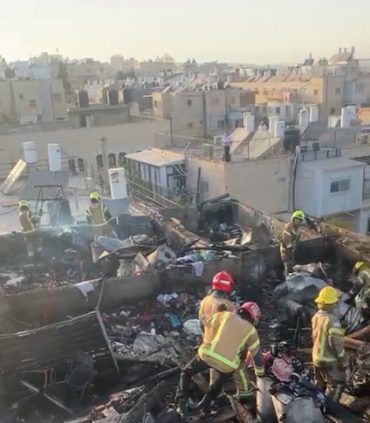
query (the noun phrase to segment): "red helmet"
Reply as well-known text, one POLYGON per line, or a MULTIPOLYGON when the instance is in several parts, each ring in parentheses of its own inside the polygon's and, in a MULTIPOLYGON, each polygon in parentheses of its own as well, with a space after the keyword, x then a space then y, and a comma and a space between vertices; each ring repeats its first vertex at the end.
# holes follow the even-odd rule
POLYGON ((262 314, 262 313, 258 305, 254 302, 246 302, 239 307, 239 312, 243 313, 243 312, 247 314, 253 323, 258 323, 261 318, 262 314))
POLYGON ((214 275, 212 282, 212 289, 214 290, 221 291, 225 292, 229 294, 233 291, 234 281, 232 277, 229 273, 225 271, 221 271, 214 275))

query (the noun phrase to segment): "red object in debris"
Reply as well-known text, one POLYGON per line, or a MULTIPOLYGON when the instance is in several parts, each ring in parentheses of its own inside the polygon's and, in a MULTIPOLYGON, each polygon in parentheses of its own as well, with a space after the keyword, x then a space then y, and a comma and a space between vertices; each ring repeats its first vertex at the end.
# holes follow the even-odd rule
POLYGON ((278 357, 274 359, 273 364, 271 370, 272 373, 279 381, 284 382, 289 382, 291 379, 292 375, 294 371, 293 367, 291 363, 291 359, 287 357, 278 357))
MULTIPOLYGON (((266 365, 270 364, 272 356, 270 352, 266 352, 262 353, 263 364, 266 366, 266 365)), ((245 360, 245 365, 246 363, 247 368, 249 368, 253 366, 253 361, 252 356, 250 352, 249 351, 245 360)))

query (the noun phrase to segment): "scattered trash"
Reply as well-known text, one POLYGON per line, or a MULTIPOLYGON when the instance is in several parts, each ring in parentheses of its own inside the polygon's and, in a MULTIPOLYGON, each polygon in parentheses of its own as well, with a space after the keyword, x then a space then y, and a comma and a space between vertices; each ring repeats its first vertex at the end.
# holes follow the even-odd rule
POLYGON ((185 322, 184 321, 183 328, 184 332, 188 335, 201 336, 202 334, 200 323, 201 322, 197 319, 192 319, 185 322))

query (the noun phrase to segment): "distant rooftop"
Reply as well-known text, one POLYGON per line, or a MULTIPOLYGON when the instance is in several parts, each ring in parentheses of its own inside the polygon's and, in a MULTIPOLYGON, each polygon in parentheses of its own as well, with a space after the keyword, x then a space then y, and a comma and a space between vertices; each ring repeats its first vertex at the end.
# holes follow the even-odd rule
POLYGON ((306 166, 320 170, 325 171, 341 170, 348 169, 358 167, 365 167, 367 163, 364 163, 354 160, 342 157, 332 158, 328 159, 318 160, 307 161, 302 163, 306 166))
POLYGON ((135 153, 127 154, 125 157, 132 160, 158 167, 166 165, 176 164, 184 161, 185 159, 184 154, 180 154, 172 151, 166 150, 157 149, 153 148, 154 149, 150 149, 135 153))

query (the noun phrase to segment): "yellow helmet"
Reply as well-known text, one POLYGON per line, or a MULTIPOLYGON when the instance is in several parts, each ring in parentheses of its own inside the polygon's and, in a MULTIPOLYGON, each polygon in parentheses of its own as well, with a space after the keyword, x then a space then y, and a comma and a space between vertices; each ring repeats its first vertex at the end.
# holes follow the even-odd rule
POLYGON ((292 215, 291 217, 292 221, 294 219, 298 219, 303 221, 305 217, 304 212, 300 210, 296 210, 292 215))
POLYGON ((364 264, 366 263, 362 261, 358 261, 354 266, 353 270, 356 272, 360 270, 362 266, 366 265, 364 264))
POLYGON ((29 208, 30 206, 28 202, 29 201, 24 200, 20 200, 22 201, 19 201, 18 205, 19 209, 24 207, 28 207, 29 208))
POLYGON ((334 287, 330 286, 327 286, 320 290, 318 297, 315 300, 316 303, 319 303, 328 305, 333 304, 339 301, 340 296, 339 298, 338 292, 334 287))
POLYGON ((96 191, 92 192, 91 192, 89 196, 90 200, 93 200, 100 201, 101 197, 99 193, 96 191))

